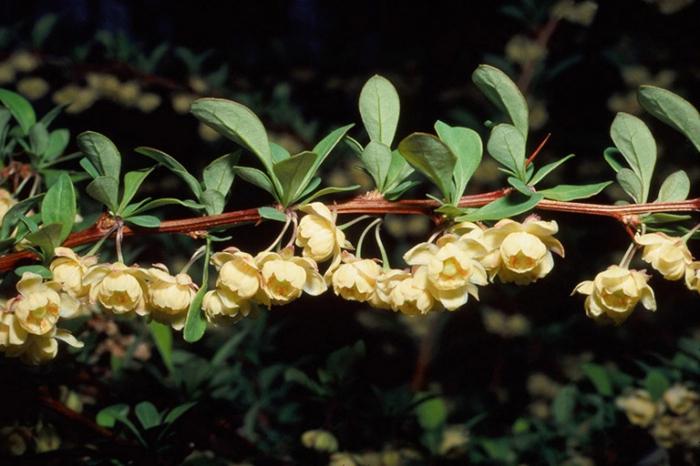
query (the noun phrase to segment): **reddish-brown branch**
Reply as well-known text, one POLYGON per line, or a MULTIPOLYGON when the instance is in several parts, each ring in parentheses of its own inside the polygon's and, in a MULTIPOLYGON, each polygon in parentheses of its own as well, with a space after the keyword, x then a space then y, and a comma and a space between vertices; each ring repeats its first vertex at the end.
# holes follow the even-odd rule
MULTIPOLYGON (((646 213, 661 212, 688 212, 700 210, 700 198, 683 201, 624 205, 613 205, 542 200, 535 208, 539 210, 552 211, 611 217, 628 224, 627 218, 646 213)), ((254 208, 215 215, 164 221, 158 228, 144 229, 133 229, 127 226, 122 229, 125 237, 139 235, 173 233, 192 233, 249 222, 257 222, 261 220, 258 209, 254 208)), ((339 214, 416 214, 431 215, 438 206, 437 202, 429 199, 421 200, 402 200, 393 202, 385 200, 372 192, 333 206, 339 214)), ((64 243, 67 248, 96 242, 110 231, 109 222, 99 222, 90 228, 71 234, 64 243)), ((465 196, 459 202, 459 207, 479 207, 487 204, 510 193, 512 188, 505 188, 500 190, 481 194, 465 196)), ((6 272, 14 268, 23 261, 36 260, 36 255, 30 251, 22 251, 5 255, 0 257, 0 272, 6 272)))

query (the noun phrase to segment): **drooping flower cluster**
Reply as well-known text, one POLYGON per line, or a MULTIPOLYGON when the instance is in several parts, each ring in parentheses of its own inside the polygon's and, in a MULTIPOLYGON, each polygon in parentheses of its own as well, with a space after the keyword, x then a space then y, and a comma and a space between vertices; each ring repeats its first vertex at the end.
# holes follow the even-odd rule
POLYGON ((677 446, 692 447, 696 446, 700 440, 700 394, 684 385, 676 384, 665 391, 658 401, 654 401, 650 393, 642 389, 638 389, 618 398, 616 402, 618 408, 624 411, 630 423, 648 429, 658 445, 664 448, 672 448, 677 446))

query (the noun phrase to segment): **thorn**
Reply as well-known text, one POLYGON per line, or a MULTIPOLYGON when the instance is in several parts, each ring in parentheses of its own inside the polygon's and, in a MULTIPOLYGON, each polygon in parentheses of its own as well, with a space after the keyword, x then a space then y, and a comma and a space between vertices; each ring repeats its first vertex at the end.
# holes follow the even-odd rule
POLYGON ((529 157, 526 161, 525 165, 526 167, 530 165, 548 141, 551 135, 551 133, 547 133, 547 134, 540 144, 538 146, 529 157))

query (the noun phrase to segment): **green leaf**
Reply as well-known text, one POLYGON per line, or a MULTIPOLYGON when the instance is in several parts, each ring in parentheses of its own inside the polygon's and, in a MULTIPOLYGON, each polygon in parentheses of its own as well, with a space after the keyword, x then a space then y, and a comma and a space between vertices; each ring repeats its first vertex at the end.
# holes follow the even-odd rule
POLYGON ((88 194, 99 202, 105 205, 110 211, 115 212, 117 211, 118 193, 119 185, 117 180, 110 176, 98 176, 87 186, 86 191, 88 194))
POLYGON ((100 176, 100 174, 96 167, 95 167, 89 159, 85 157, 80 160, 79 163, 81 165, 88 175, 94 179, 100 176))
POLYGON ((115 427, 116 420, 126 419, 129 411, 128 405, 124 404, 116 404, 102 409, 97 414, 96 419, 96 423, 102 427, 111 428, 115 427))
POLYGON ((653 86, 644 85, 639 88, 638 95, 639 101, 643 108, 657 118, 680 132, 687 137, 698 151, 700 151, 700 114, 696 108, 686 100, 679 96, 665 89, 653 86))
POLYGON ((574 411, 576 403, 577 390, 575 386, 566 386, 559 390, 552 403, 552 411, 555 422, 559 425, 566 425, 574 421, 574 411))
POLYGON ((306 151, 295 155, 287 159, 277 163, 273 167, 274 173, 280 184, 282 189, 282 205, 286 207, 297 200, 306 187, 304 183, 310 180, 309 174, 318 156, 312 152, 306 151))
POLYGON ((154 405, 148 401, 144 401, 139 403, 135 406, 135 413, 144 430, 150 429, 159 425, 161 421, 161 417, 154 405))
POLYGON ((42 220, 46 224, 56 223, 62 225, 59 237, 59 244, 63 242, 69 235, 73 227, 77 211, 76 202, 76 196, 73 183, 67 172, 63 172, 59 176, 55 184, 50 187, 46 193, 42 202, 41 207, 42 220))
POLYGON ((188 310, 186 321, 183 333, 183 339, 191 344, 201 339, 205 332, 207 324, 201 308, 204 295, 206 294, 208 288, 209 272, 209 263, 211 252, 211 240, 207 239, 206 251, 203 263, 204 264, 202 279, 199 290, 193 299, 188 310))
POLYGON ((66 129, 57 129, 49 134, 48 144, 43 154, 43 161, 46 163, 54 160, 62 154, 63 154, 70 140, 70 132, 66 129))
POLYGON ((431 398, 419 404, 415 407, 415 411, 419 425, 425 430, 435 430, 440 428, 447 422, 447 407, 444 400, 438 396, 434 398, 431 398))
POLYGON ((172 357, 173 347, 173 339, 172 330, 169 325, 165 325, 155 321, 151 321, 149 324, 149 329, 156 347, 168 371, 172 373, 174 369, 172 357))
POLYGON ((4 89, 0 89, 0 102, 8 109, 19 125, 22 131, 23 135, 28 135, 31 128, 36 122, 36 115, 29 101, 17 93, 4 89))
POLYGON ((2 217, 0 232, 0 237, 4 238, 8 238, 12 229, 14 228, 27 211, 33 207, 39 200, 43 198, 44 193, 19 201, 8 210, 3 218, 2 217))
POLYGON ((146 228, 156 228, 160 226, 160 220, 158 217, 151 215, 134 215, 124 219, 125 222, 141 227, 146 228))
POLYGON ((31 265, 21 266, 15 269, 14 271, 17 276, 22 277, 23 274, 27 272, 33 273, 39 275, 43 278, 50 280, 52 277, 52 272, 46 267, 42 265, 38 265, 34 264, 36 265, 31 265))
POLYGON ((594 363, 584 363, 581 367, 584 373, 591 382, 599 394, 606 396, 613 396, 613 389, 608 371, 604 367, 594 363))
POLYGON ((101 175, 105 176, 109 176, 116 180, 120 180, 121 160, 121 155, 111 140, 99 133, 89 131, 81 133, 77 137, 77 142, 80 149, 98 170, 101 175))
POLYGON ((38 246, 42 251, 45 259, 53 257, 54 249, 61 244, 61 238, 62 224, 53 223, 51 224, 46 224, 41 226, 38 231, 26 235, 25 239, 34 245, 38 246))
POLYGON ((31 34, 33 47, 37 49, 41 49, 49 35, 54 28, 58 20, 58 15, 54 14, 45 14, 35 22, 31 34))
POLYGON ((464 221, 497 220, 514 216, 528 211, 534 208, 544 197, 541 193, 534 193, 529 197, 518 194, 515 194, 500 198, 474 211, 463 216, 457 217, 455 220, 459 222, 464 221))
POLYGON ((454 172, 455 189, 454 198, 451 202, 456 202, 464 193, 468 182, 478 167, 482 159, 483 147, 481 139, 478 133, 468 128, 458 127, 452 127, 441 121, 435 122, 435 129, 440 139, 450 150, 455 155, 457 159, 454 172))
POLYGON ((655 202, 663 202, 682 201, 688 198, 690 188, 690 181, 686 172, 682 170, 678 170, 667 177, 662 184, 657 198, 655 202))
POLYGON ((127 172, 124 177, 124 190, 120 204, 117 211, 122 214, 126 207, 136 194, 141 185, 147 177, 154 169, 156 167, 151 167, 151 168, 127 172))
POLYGON ((393 190, 415 171, 397 149, 391 152, 391 161, 387 175, 384 190, 384 194, 389 191, 393 190))
POLYGON ((421 184, 421 182, 416 180, 405 180, 394 187, 389 191, 384 194, 384 195, 387 200, 394 201, 398 199, 409 190, 421 184))
POLYGON ((616 179, 625 192, 637 203, 643 203, 643 186, 642 182, 636 173, 635 173, 630 169, 626 168, 622 168, 617 173, 616 179))
POLYGON ((663 396, 664 392, 670 388, 670 383, 667 377, 659 370, 650 370, 647 374, 644 380, 643 385, 649 393, 654 401, 659 400, 663 396))
POLYGON ((314 200, 327 195, 345 192, 353 191, 359 189, 361 185, 350 185, 352 186, 338 187, 327 187, 320 190, 314 193, 302 201, 303 204, 307 204, 314 200))
POLYGON ((554 162, 545 165, 538 169, 534 176, 530 179, 529 184, 534 186, 535 185, 546 177, 550 173, 567 161, 575 156, 574 154, 570 154, 554 162))
POLYGON ((611 125, 610 134, 612 139, 633 171, 637 174, 642 184, 641 198, 636 202, 643 203, 647 201, 657 155, 656 143, 647 126, 638 118, 627 113, 619 112, 611 125))
POLYGON ((392 153, 390 148, 386 145, 382 143, 374 141, 370 141, 364 149, 360 157, 364 166, 372 177, 374 181, 378 191, 383 192, 385 188, 388 175, 392 159, 392 153))
POLYGON ((515 189, 522 194, 526 196, 530 196, 533 192, 533 191, 527 184, 520 180, 514 177, 508 177, 507 182, 515 189))
POLYGON ((334 130, 316 144, 312 150, 318 157, 312 170, 315 174, 321 165, 334 149, 347 134, 350 129, 355 126, 353 123, 334 130))
POLYGON ((267 133, 261 121, 249 108, 241 104, 229 100, 213 98, 204 98, 195 100, 191 107, 191 112, 194 116, 226 137, 249 150, 261 160, 268 173, 273 173, 273 161, 267 133))
POLYGON ((31 128, 29 132, 29 137, 31 152, 41 158, 45 153, 48 147, 49 141, 49 134, 45 126, 41 123, 37 121, 31 128))
POLYGON ((454 187, 452 180, 452 176, 457 159, 447 146, 436 137, 432 135, 424 133, 413 133, 402 140, 399 145, 398 150, 411 166, 425 175, 432 183, 438 187, 446 199, 450 198, 454 187))
POLYGON ((599 183, 583 185, 570 185, 564 184, 551 188, 537 191, 545 196, 545 198, 560 201, 569 201, 591 197, 599 193, 613 182, 608 181, 599 183))
POLYGON ((273 163, 275 163, 290 157, 290 153, 283 147, 273 142, 270 142, 270 146, 273 163))
POLYGON ((226 197, 230 190, 235 176, 234 167, 238 160, 240 155, 231 153, 218 158, 205 167, 203 171, 203 182, 206 190, 217 190, 226 197))
POLYGON ((621 169, 625 167, 618 159, 618 157, 622 156, 621 152, 615 147, 609 147, 604 150, 603 156, 605 160, 613 170, 617 173, 621 169))
POLYGON ((265 206, 258 208, 258 212, 261 217, 270 220, 278 221, 283 223, 287 221, 287 217, 284 212, 282 212, 272 207, 265 206))
POLYGON ((202 189, 198 180, 179 162, 171 156, 159 150, 148 147, 139 147, 134 150, 139 154, 144 155, 158 162, 177 175, 186 183, 192 192, 198 199, 202 194, 202 189))
POLYGON ((498 124, 492 130, 487 145, 487 149, 489 153, 494 159, 514 173, 523 181, 525 178, 525 155, 526 151, 525 140, 519 130, 514 126, 507 124, 498 124))
POLYGON ((400 111, 400 103, 398 94, 394 86, 384 77, 375 75, 366 82, 362 89, 359 99, 359 109, 363 123, 371 141, 375 141, 390 147, 393 141, 397 128, 400 111))
POLYGON ((272 182, 266 174, 260 170, 252 167, 238 166, 234 167, 234 171, 240 178, 268 192, 278 201, 280 201, 272 182))
POLYGON ((171 424, 173 423, 188 411, 194 406, 196 405, 196 402, 186 402, 176 407, 169 411, 165 418, 163 422, 165 424, 171 424))
POLYGON ((204 209, 204 205, 188 199, 184 200, 173 198, 158 198, 160 199, 142 201, 138 203, 127 206, 122 213, 126 217, 151 210, 162 206, 171 205, 180 205, 196 211, 204 209))
POLYGON ((524 140, 527 139, 529 124, 529 114, 526 99, 520 91, 515 83, 502 71, 492 66, 486 65, 480 65, 474 72, 472 76, 472 80, 485 96, 495 105, 509 117, 512 123, 520 132, 524 140))

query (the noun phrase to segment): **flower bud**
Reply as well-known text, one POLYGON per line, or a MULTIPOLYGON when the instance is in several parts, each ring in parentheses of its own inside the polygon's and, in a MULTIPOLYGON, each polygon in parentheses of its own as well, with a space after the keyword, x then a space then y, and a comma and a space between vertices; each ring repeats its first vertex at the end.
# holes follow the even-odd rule
POLYGON ((17 283, 16 288, 20 295, 8 301, 8 307, 16 316, 20 324, 27 332, 37 335, 42 335, 51 331, 61 315, 62 299, 59 293, 60 285, 54 281, 44 282, 41 276, 30 272, 25 272, 17 283))
POLYGON ((642 255, 642 260, 652 265, 653 268, 658 271, 668 280, 679 280, 684 277, 687 266, 691 264, 693 259, 691 254, 687 247, 683 238, 677 238, 671 237, 663 233, 651 233, 643 235, 638 235, 635 239, 636 242, 644 247, 642 255))
POLYGON ((338 444, 337 440, 333 434, 324 430, 311 430, 303 433, 301 439, 303 445, 308 448, 322 452, 333 453, 338 450, 338 444))
POLYGON ((215 289, 217 290, 208 291, 204 296, 202 303, 202 308, 208 321, 218 325, 225 325, 234 323, 249 315, 251 311, 251 306, 249 301, 245 300, 225 289, 215 289))
POLYGON ((642 271, 630 270, 613 264, 595 277, 593 281, 586 281, 579 283, 573 291, 586 295, 585 307, 587 315, 592 318, 606 318, 617 324, 621 323, 628 317, 639 301, 648 310, 656 311, 656 304, 653 290, 647 283, 649 276, 642 271))

